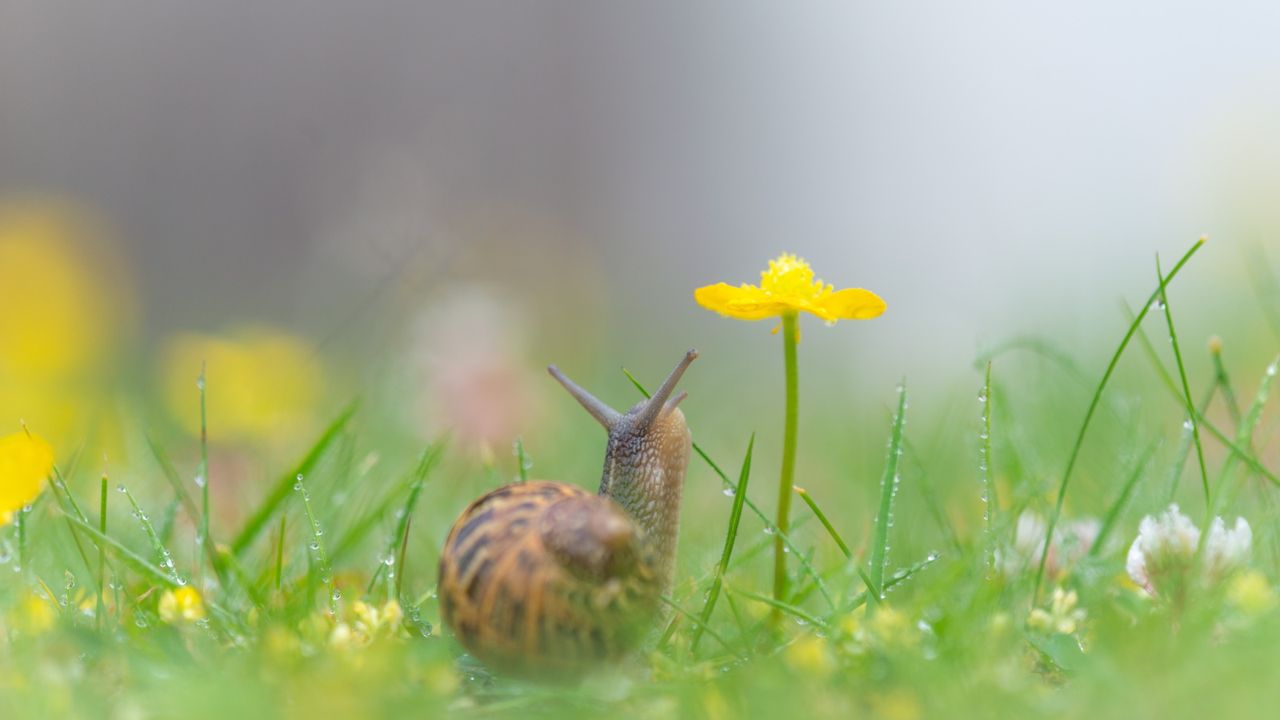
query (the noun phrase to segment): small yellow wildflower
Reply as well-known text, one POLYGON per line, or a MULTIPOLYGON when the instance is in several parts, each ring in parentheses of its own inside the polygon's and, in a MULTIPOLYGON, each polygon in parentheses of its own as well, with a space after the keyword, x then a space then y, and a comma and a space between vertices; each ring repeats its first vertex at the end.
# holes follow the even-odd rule
POLYGON ((192 622, 204 619, 206 615, 202 599, 197 590, 189 586, 184 586, 173 590, 166 590, 160 598, 158 607, 159 615, 164 622, 171 624, 176 624, 180 622, 192 622))
POLYGON ((41 438, 24 430, 20 432, 0 438, 0 527, 9 524, 14 513, 35 500, 42 490, 44 482, 53 470, 54 455, 51 446, 41 438))
POLYGON ((1251 616, 1259 616, 1271 610, 1276 605, 1276 594, 1270 583, 1263 574, 1255 570, 1250 570, 1234 576, 1227 589, 1227 597, 1230 603, 1245 614, 1251 616))
POLYGON ((1077 607, 1078 597, 1075 591, 1066 591, 1059 587, 1054 590, 1049 610, 1036 608, 1031 611, 1028 620, 1028 624, 1031 628, 1045 632, 1061 634, 1074 634, 1086 617, 1085 610, 1077 607))
POLYGON ((835 668, 834 660, 827 640, 812 634, 806 634, 787 646, 784 652, 783 657, 787 665, 797 672, 818 679, 822 679, 830 676, 835 668))
POLYGON ((743 284, 738 287, 720 283, 699 288, 694 293, 695 300, 705 308, 736 319, 757 320, 783 316, 788 313, 808 312, 829 323, 844 319, 872 319, 885 312, 885 302, 873 292, 859 288, 836 290, 831 285, 815 279, 813 270, 805 260, 788 253, 784 253, 770 262, 768 270, 762 272, 760 286, 743 284))

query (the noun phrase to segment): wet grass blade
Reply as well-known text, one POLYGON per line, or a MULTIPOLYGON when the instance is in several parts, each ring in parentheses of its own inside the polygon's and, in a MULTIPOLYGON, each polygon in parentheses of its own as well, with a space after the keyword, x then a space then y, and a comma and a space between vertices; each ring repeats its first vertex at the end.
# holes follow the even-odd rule
POLYGON ((117 557, 157 584, 170 588, 175 588, 180 585, 162 570, 143 558, 115 539, 102 533, 95 527, 70 514, 63 513, 69 522, 96 542, 110 547, 117 557))
MULTIPOLYGON (((410 521, 424 486, 431 472, 443 453, 444 441, 437 441, 424 450, 416 464, 409 491, 404 505, 398 515, 396 527, 382 557, 391 559, 391 567, 396 568, 396 597, 400 596, 401 579, 410 521), (397 547, 401 548, 397 554, 397 547)), ((371 593, 379 578, 388 566, 385 562, 380 562, 370 579, 366 593, 371 593)))
POLYGON ((277 480, 271 491, 254 513, 246 522, 231 544, 231 553, 240 556, 262 531, 290 495, 297 476, 310 473, 356 412, 359 403, 353 402, 344 409, 331 423, 295 468, 284 474, 277 480))
POLYGON ((814 514, 837 545, 846 559, 853 560, 853 554, 843 539, 830 522, 826 515, 812 498, 806 489, 798 487, 793 487, 796 493, 814 514))
POLYGON ((1165 290, 1166 284, 1157 255, 1157 276, 1160 289, 1160 299, 1166 321, 1181 385, 1182 395, 1191 427, 1191 431, 1202 481, 1202 487, 1206 505, 1211 503, 1209 482, 1200 435, 1198 418, 1199 414, 1192 398, 1173 318, 1171 306, 1165 290))
POLYGON ((728 592, 766 604, 784 613, 792 616, 823 631, 829 631, 829 627, 827 622, 792 604, 776 600, 770 596, 762 595, 726 584, 725 587, 728 592))
MULTIPOLYGON (((161 540, 148 516, 142 509, 134 497, 123 484, 116 488, 124 494, 131 505, 134 517, 140 524, 157 557, 161 558, 160 569, 170 575, 172 581, 177 585, 182 585, 186 582, 179 576, 174 565, 171 554, 161 540)), ((102 534, 106 536, 105 525, 102 534)))
POLYGON ((731 509, 725 541, 720 560, 717 565, 711 587, 699 616, 691 642, 691 649, 696 652, 700 640, 714 609, 719 596, 725 574, 729 565, 737 536, 749 480, 754 443, 754 434, 752 434, 743 461, 731 509))
POLYGON ((888 562, 889 538, 889 526, 892 521, 893 503, 899 482, 899 467, 902 451, 907 396, 905 380, 899 385, 897 410, 894 417, 888 455, 881 483, 881 489, 871 548, 870 579, 876 588, 882 588, 885 568, 888 562))
POLYGON ((1168 275, 1164 277, 1135 317, 1112 356, 1105 371, 1094 392, 1068 458, 1059 487, 1054 507, 1048 518, 1045 536, 1040 554, 1032 596, 1032 605, 1038 602, 1040 588, 1042 584, 1050 542, 1059 519, 1074 468, 1078 460, 1088 428, 1100 402, 1103 393, 1122 355, 1149 311, 1152 303, 1163 294, 1165 286, 1172 281, 1186 264, 1205 243, 1203 236, 1195 242, 1173 267, 1168 275))
POLYGON ((984 508, 984 562, 989 570, 995 566, 995 541, 993 529, 998 502, 991 465, 991 407, 993 403, 991 378, 992 364, 989 360, 985 369, 984 384, 979 398, 981 405, 981 425, 979 448, 980 455, 979 472, 982 489, 981 497, 984 508))

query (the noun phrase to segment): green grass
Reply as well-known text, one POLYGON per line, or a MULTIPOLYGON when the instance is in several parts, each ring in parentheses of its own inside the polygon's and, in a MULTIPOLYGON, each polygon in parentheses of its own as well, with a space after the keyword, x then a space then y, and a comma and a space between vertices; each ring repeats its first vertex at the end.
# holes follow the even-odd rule
MULTIPOLYGON (((905 389, 884 388, 854 404, 834 391, 804 397, 794 491, 802 501, 784 532, 776 525, 772 487, 759 488, 752 474, 772 465, 778 449, 752 433, 777 417, 741 417, 698 385, 733 360, 731 354, 704 352, 685 410, 697 441, 688 476, 677 579, 647 646, 630 660, 569 684, 545 685, 494 676, 462 652, 439 621, 434 571, 444 533, 463 506, 498 481, 557 477, 592 485, 603 451, 601 434, 525 435, 510 451, 481 457, 445 437, 425 443, 406 427, 396 405, 368 401, 336 410, 309 440, 256 457, 269 481, 236 483, 218 460, 241 450, 219 445, 216 425, 195 439, 146 421, 131 429, 134 460, 113 460, 111 479, 67 463, 35 504, 0 532, 1 705, 5 717, 713 717, 1133 717, 1264 716, 1279 698, 1280 612, 1273 591, 1280 576, 1280 420, 1273 397, 1277 347, 1268 330, 1187 312, 1197 301, 1173 280, 1194 274, 1198 242, 1157 283, 1156 291, 1129 317, 1097 319, 1121 338, 1117 347, 1070 349, 1053 337, 1018 336, 979 354, 973 374, 940 398, 913 387, 910 423, 905 389), (1255 537, 1248 566, 1207 586, 1194 585, 1185 604, 1151 599, 1126 578, 1125 561, 1142 517, 1162 510, 1174 500, 1203 528, 1207 515, 1248 518, 1255 537), (1074 593, 1084 615, 1069 632, 1031 619, 1033 609, 1048 610, 1057 589, 1074 593), (185 586, 199 589, 206 613, 198 622, 163 615, 162 597, 185 586), (1096 517, 1097 539, 1066 562, 1050 536, 1096 517), (789 561, 785 596, 773 597, 774 543, 781 540, 789 561), (1026 511, 1043 519, 1030 549, 1018 546, 1019 517, 1026 511), (1197 352, 1194 339, 1213 333, 1235 340, 1197 352), (566 479, 558 467, 590 469, 566 479)), ((1274 280, 1251 267, 1259 296, 1236 297, 1238 303, 1272 303, 1274 280)), ((578 409, 567 404, 548 407, 550 427, 573 427, 578 409)), ((806 388, 833 387, 808 368, 806 388)))

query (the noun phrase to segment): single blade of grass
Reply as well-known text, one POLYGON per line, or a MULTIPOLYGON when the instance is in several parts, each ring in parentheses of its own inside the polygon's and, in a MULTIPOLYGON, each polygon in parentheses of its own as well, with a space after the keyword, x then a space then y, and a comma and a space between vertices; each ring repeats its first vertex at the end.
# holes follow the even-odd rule
POLYGON ((305 477, 300 472, 296 477, 293 489, 300 494, 306 516, 310 526, 312 538, 309 547, 317 562, 320 574, 320 582, 328 588, 327 599, 330 615, 337 615, 337 602, 340 596, 334 580, 332 570, 322 537, 323 530, 312 507, 310 493, 305 483, 305 477))
POLYGON ((730 562, 737 536, 749 480, 754 441, 754 432, 751 437, 743 460, 729 518, 725 541, 720 560, 716 567, 712 585, 702 609, 691 642, 691 651, 696 652, 703 633, 706 628, 719 596, 724 576, 730 562))
POLYGON ((148 578, 154 583, 170 588, 176 588, 180 585, 165 572, 137 554, 126 546, 113 538, 100 532, 97 528, 64 511, 64 515, 69 522, 96 542, 108 546, 115 553, 118 558, 148 578))
POLYGON ((242 554, 261 532, 290 495, 297 476, 310 473, 356 412, 359 403, 353 402, 344 409, 329 425, 295 468, 279 478, 268 495, 246 522, 231 544, 231 552, 238 556, 242 554))
POLYGON ((1158 439, 1151 442, 1145 450, 1125 482, 1120 493, 1105 515, 1097 535, 1090 547, 1088 553, 1088 557, 1096 557, 1105 544, 1116 523, 1136 484, 1143 474, 1151 458, 1160 444, 1158 439))
POLYGON ((1209 347, 1214 369, 1214 382, 1221 390, 1227 409, 1232 421, 1239 426, 1243 418, 1240 408, 1238 399, 1222 358, 1222 340, 1216 336, 1210 339, 1209 347))
POLYGON ((991 407, 993 403, 991 378, 992 372, 992 361, 986 363, 984 383, 979 398, 981 406, 981 428, 979 440, 979 451, 980 455, 979 472, 982 489, 981 499, 983 503, 984 537, 984 560, 989 572, 995 567, 995 541, 993 527, 998 502, 991 466, 991 407))
MULTIPOLYGON (((174 585, 182 585, 186 584, 184 579, 178 574, 171 554, 162 542, 148 516, 142 509, 134 497, 123 484, 117 486, 117 490, 126 496, 132 508, 134 518, 138 520, 156 555, 160 560, 159 568, 169 574, 174 585)), ((102 534, 106 536, 105 529, 102 534)))
POLYGON ((889 527, 892 522, 893 503, 899 484, 899 465, 902 452, 902 442, 907 404, 907 395, 905 381, 898 385, 898 398, 897 409, 894 417, 888 455, 881 483, 881 490, 871 546, 870 577, 873 585, 880 589, 883 585, 884 574, 888 561, 889 539, 889 527))
POLYGON ((1168 275, 1162 278, 1159 285, 1137 314, 1112 356, 1105 371, 1092 396, 1069 456, 1059 487, 1054 507, 1049 517, 1044 541, 1040 556, 1032 596, 1032 604, 1037 603, 1047 560, 1050 542, 1059 519, 1073 470, 1079 457, 1088 428, 1100 402, 1104 390, 1115 370, 1121 356, 1149 311, 1151 305, 1163 292, 1166 285, 1174 279, 1186 264, 1205 243, 1203 236, 1179 259, 1168 275))
POLYGON ((1199 468, 1201 475, 1202 485, 1206 506, 1210 505, 1210 488, 1197 418, 1199 414, 1192 398, 1188 380, 1172 315, 1171 304, 1168 299, 1162 269, 1161 270, 1158 254, 1156 261, 1162 310, 1165 317, 1181 385, 1182 395, 1185 402, 1188 421, 1192 423, 1191 429, 1199 468))
POLYGON ((794 605, 763 595, 725 584, 726 591, 750 599, 763 603, 783 613, 794 617, 806 624, 811 625, 823 631, 829 631, 829 626, 827 622, 794 605))
MULTIPOLYGON (((759 518, 763 525, 767 534, 779 536, 787 548, 796 556, 803 570, 813 578, 825 600, 834 608, 835 603, 825 582, 818 571, 804 558, 787 533, 780 530, 759 507, 744 494, 743 499, 746 508, 759 518)), ((736 496, 738 492, 738 487, 695 441, 691 446, 695 452, 736 496)), ((644 387, 627 369, 623 368, 622 372, 645 398, 651 397, 644 387)))
MULTIPOLYGON (((197 380, 197 387, 199 395, 200 429, 200 460, 195 481, 201 492, 201 507, 198 536, 195 541, 202 549, 206 547, 212 548, 216 547, 210 536, 209 518, 210 519, 208 444, 206 398, 206 364, 202 361, 200 374, 197 380)), ((200 572, 203 577, 205 567, 204 554, 201 555, 200 572)), ((210 565, 217 565, 216 553, 209 557, 210 565)))
POLYGON ((282 586, 284 547, 286 535, 287 514, 281 514, 276 546, 275 564, 274 573, 274 586, 277 593, 280 593, 282 586))
MULTIPOLYGON (((95 619, 97 627, 101 630, 104 622, 105 610, 106 575, 106 551, 105 546, 99 545, 98 568, 99 572, 95 619)), ((101 478, 100 487, 100 508, 99 529, 103 536, 107 535, 108 525, 107 515, 108 505, 108 477, 105 471, 101 478)))
POLYGON ((1272 384, 1280 370, 1280 356, 1277 356, 1266 368, 1259 384, 1257 392, 1249 407, 1239 420, 1237 428, 1236 444, 1248 449, 1252 444, 1253 436, 1260 421, 1264 409, 1269 399, 1272 384))
POLYGON ((439 441, 427 447, 420 455, 411 479, 409 491, 404 505, 397 514, 397 524, 381 558, 391 559, 389 564, 384 560, 380 561, 369 581, 366 594, 372 593, 373 588, 381 575, 387 567, 395 567, 395 596, 400 599, 401 579, 411 518, 417 504, 423 488, 432 470, 442 456, 444 445, 444 441, 439 441), (397 546, 401 550, 397 554, 397 546))
POLYGON ((531 462, 526 453, 522 438, 517 437, 515 441, 514 451, 516 456, 518 478, 521 483, 528 482, 528 472, 531 468, 531 462))
POLYGON ((843 539, 830 522, 826 515, 812 498, 806 489, 798 487, 793 487, 796 493, 814 514, 841 551, 847 560, 853 560, 853 554, 843 539))

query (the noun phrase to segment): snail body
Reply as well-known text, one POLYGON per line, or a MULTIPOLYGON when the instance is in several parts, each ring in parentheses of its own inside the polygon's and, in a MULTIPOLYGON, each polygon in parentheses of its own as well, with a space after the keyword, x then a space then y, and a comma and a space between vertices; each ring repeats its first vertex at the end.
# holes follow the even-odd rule
POLYGON ((642 641, 672 580, 683 484, 692 440, 679 404, 686 394, 674 395, 675 386, 697 354, 690 350, 652 397, 621 414, 572 382, 552 365, 549 371, 609 433, 599 491, 594 494, 575 484, 541 481, 507 484, 472 502, 453 524, 441 554, 438 589, 443 620, 469 652, 496 671, 549 677, 624 656, 642 641))

